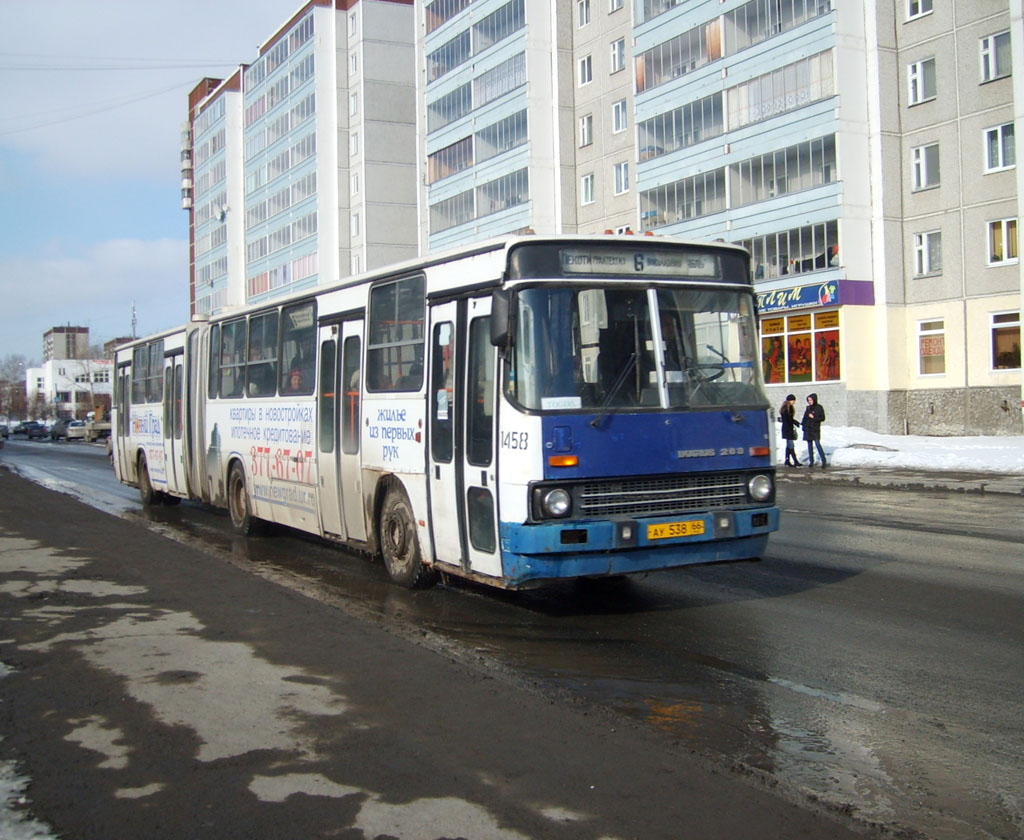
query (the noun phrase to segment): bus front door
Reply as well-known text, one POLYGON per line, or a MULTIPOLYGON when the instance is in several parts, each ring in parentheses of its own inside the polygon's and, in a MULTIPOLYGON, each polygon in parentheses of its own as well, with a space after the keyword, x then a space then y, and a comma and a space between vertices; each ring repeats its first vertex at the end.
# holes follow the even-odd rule
POLYGON ((440 305, 431 309, 430 431, 429 476, 431 528, 435 559, 484 575, 501 576, 501 563, 498 551, 494 454, 496 349, 490 343, 489 298, 440 305))

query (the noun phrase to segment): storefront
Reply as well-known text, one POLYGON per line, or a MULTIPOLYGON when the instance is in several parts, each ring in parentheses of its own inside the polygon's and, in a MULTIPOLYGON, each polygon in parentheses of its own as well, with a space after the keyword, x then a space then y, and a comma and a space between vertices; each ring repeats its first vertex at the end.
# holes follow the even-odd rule
POLYGON ((769 385, 800 383, 839 382, 842 377, 842 349, 844 345, 841 322, 841 306, 845 304, 870 305, 873 301, 872 283, 854 281, 836 280, 757 294, 761 341, 762 367, 765 383, 769 385))

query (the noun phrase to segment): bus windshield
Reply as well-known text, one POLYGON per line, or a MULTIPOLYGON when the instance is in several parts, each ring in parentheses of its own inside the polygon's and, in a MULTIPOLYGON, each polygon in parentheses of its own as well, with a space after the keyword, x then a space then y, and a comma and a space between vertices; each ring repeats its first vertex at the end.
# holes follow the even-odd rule
POLYGON ((768 405, 756 363, 757 345, 752 294, 733 290, 691 286, 619 287, 523 287, 517 294, 516 326, 508 377, 509 396, 527 410, 610 411, 633 408, 702 409, 711 407, 762 408, 768 405))

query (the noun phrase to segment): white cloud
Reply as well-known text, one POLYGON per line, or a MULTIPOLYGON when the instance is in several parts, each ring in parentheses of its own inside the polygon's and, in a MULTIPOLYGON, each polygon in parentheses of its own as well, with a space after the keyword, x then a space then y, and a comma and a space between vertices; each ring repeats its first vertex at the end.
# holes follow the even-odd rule
POLYGON ((5 328, 0 334, 0 356, 16 353, 38 358, 44 332, 54 326, 68 324, 90 327, 90 340, 95 343, 131 334, 132 300, 136 301, 137 335, 145 335, 186 322, 189 316, 188 254, 186 241, 170 239, 148 241, 117 239, 97 243, 77 253, 63 253, 51 245, 39 253, 0 259, 0 299, 5 301, 5 328))

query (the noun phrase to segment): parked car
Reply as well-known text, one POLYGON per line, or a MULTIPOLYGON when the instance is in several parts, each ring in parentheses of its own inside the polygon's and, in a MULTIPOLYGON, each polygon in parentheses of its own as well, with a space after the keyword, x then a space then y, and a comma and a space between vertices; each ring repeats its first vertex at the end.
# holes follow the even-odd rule
POLYGON ((85 420, 74 420, 69 422, 66 431, 66 436, 67 440, 84 440, 86 437, 87 425, 85 420))
POLYGON ((29 439, 46 437, 49 433, 47 427, 42 423, 35 421, 27 421, 15 428, 15 433, 20 433, 25 435, 29 439))
POLYGON ((26 424, 24 421, 15 425, 10 431, 10 435, 13 436, 19 434, 25 434, 26 432, 25 428, 26 424))
POLYGON ((0 438, 8 438, 9 434, 9 430, 8 426, 5 422, 4 424, 0 424, 0 438))
POLYGON ((67 430, 68 426, 71 421, 68 419, 59 419, 50 427, 50 436, 51 440, 57 440, 67 437, 67 430))

